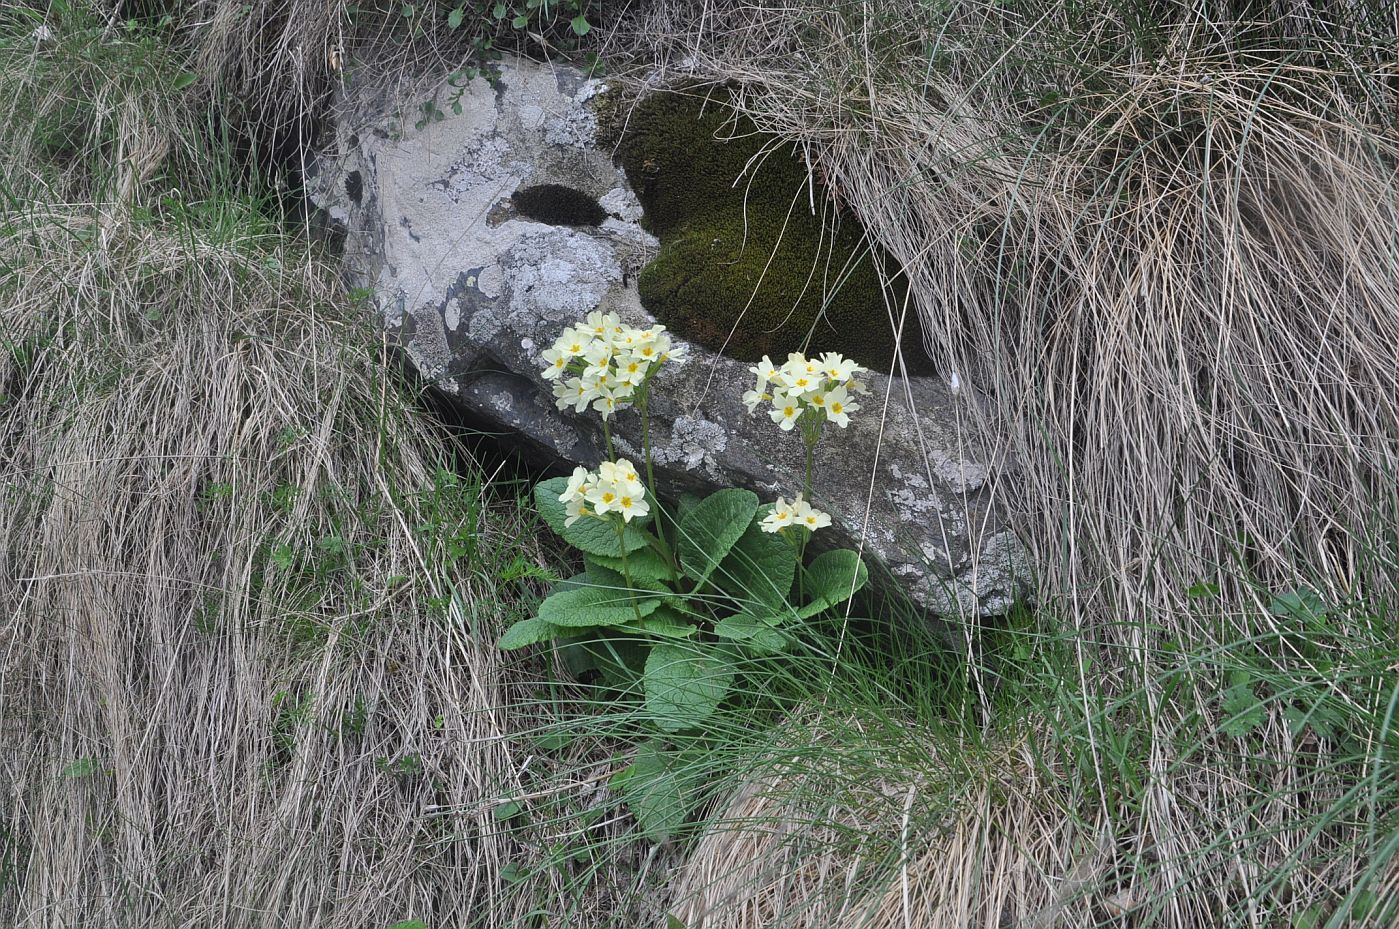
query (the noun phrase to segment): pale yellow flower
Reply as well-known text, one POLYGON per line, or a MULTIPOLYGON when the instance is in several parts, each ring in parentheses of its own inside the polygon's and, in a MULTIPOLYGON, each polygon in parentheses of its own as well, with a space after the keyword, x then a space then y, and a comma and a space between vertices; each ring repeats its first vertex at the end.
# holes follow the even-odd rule
POLYGON ((813 532, 831 525, 831 517, 826 513, 812 507, 799 493, 792 504, 794 522, 813 532))
POLYGON ((763 531, 771 533, 778 533, 784 528, 792 524, 795 518, 793 507, 782 497, 778 497, 771 512, 761 521, 760 527, 763 531))
POLYGON ((770 418, 784 431, 791 431, 801 413, 801 407, 797 399, 779 393, 773 397, 774 408, 769 411, 770 418))
POLYGON ((844 386, 832 391, 826 396, 825 409, 827 418, 841 428, 846 428, 850 422, 848 414, 859 410, 859 404, 851 402, 844 386))

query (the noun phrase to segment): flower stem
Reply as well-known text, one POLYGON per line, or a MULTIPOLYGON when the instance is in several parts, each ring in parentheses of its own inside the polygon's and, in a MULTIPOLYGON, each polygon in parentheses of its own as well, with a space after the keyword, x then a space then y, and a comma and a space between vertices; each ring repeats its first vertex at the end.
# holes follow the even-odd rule
POLYGON ((625 529, 624 522, 620 519, 612 519, 619 544, 624 579, 627 587, 628 596, 638 625, 642 622, 642 618, 636 596, 633 582, 629 567, 628 554, 625 542, 625 529))
MULTIPOLYGON (((643 445, 644 462, 647 478, 648 489, 650 493, 655 516, 655 531, 663 549, 669 551, 665 533, 664 521, 666 515, 663 510, 654 474, 653 461, 650 433, 649 398, 649 390, 643 386, 637 393, 636 404, 642 419, 643 445)), ((672 561, 667 554, 666 561, 672 561)))
POLYGON ((613 449, 613 444, 610 427, 608 420, 605 416, 602 421, 605 444, 605 448, 608 460, 615 460, 615 455, 613 449))

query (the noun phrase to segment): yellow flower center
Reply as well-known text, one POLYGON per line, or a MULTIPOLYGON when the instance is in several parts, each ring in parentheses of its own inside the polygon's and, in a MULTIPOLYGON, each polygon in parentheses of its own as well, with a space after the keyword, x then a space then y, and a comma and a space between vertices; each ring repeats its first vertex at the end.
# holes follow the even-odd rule
POLYGON ((831 405, 831 410, 835 413, 839 414, 843 410, 843 406, 840 402, 836 402, 831 405))
POLYGON ((602 501, 605 503, 610 504, 616 499, 614 494, 611 492, 604 492, 602 496, 602 501))

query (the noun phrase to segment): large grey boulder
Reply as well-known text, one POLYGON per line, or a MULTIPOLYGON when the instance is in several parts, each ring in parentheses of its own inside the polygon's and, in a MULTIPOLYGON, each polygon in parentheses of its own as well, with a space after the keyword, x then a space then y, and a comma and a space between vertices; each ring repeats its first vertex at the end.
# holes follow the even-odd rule
MULTIPOLYGON (((434 99, 438 117, 424 121, 413 101, 398 110, 371 93, 345 99, 332 144, 318 160, 310 185, 312 201, 343 231, 345 272, 352 286, 369 288, 385 327, 421 373, 467 409, 570 461, 595 464, 603 457, 598 416, 557 410, 540 358, 562 329, 601 307, 637 326, 652 321, 637 299, 636 274, 658 245, 639 224, 641 206, 609 152, 598 146, 594 99, 606 86, 568 67, 513 60, 502 63, 494 81, 478 78, 459 90, 447 84, 413 99, 434 99), (534 201, 558 204, 563 217, 521 210, 534 201)), ((895 379, 872 375, 864 407, 845 431, 831 427, 817 452, 814 500, 837 520, 826 541, 859 547, 879 559, 921 605, 942 616, 1000 614, 1021 593, 1025 575, 1021 548, 992 503, 990 484, 1002 476, 980 455, 986 446, 959 421, 949 385, 932 378, 895 379)), ((804 452, 796 434, 780 432, 762 411, 751 417, 739 399, 753 381, 749 366, 690 344, 685 362, 665 368, 652 389, 652 439, 659 480, 667 492, 747 486, 766 501, 799 490, 804 452)), ((640 461, 640 419, 632 410, 614 420, 617 447, 640 461)))

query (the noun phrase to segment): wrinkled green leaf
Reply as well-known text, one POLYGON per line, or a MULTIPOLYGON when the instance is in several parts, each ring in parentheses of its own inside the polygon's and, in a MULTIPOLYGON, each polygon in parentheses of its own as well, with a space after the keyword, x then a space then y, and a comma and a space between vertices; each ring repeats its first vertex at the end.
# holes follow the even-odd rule
POLYGON ((864 587, 868 580, 868 570, 854 550, 840 549, 823 553, 815 559, 805 571, 805 592, 810 602, 799 611, 799 615, 806 617, 843 603, 854 593, 864 587))
POLYGON ((503 650, 512 650, 555 638, 563 632, 559 627, 538 618, 533 618, 520 621, 511 626, 501 637, 496 646, 503 650))
POLYGON ((765 606, 777 611, 786 611, 797 566, 796 548, 780 535, 763 531, 759 524, 766 507, 757 511, 755 518, 724 559, 715 577, 718 584, 747 607, 765 606))
POLYGON ((1298 621, 1310 629, 1317 630, 1324 629, 1326 625, 1326 607, 1324 602, 1316 592, 1308 589, 1297 591, 1290 591, 1277 594, 1270 601, 1269 610, 1273 615, 1298 621))
POLYGON ((573 628, 619 626, 636 619, 638 611, 643 617, 655 611, 662 601, 653 597, 641 597, 627 591, 602 588, 573 588, 554 593, 541 603, 538 619, 558 627, 573 628))
POLYGON ((678 548, 681 565, 698 586, 709 577, 748 529, 758 506, 758 499, 752 492, 741 489, 727 489, 716 492, 687 510, 680 519, 678 548))
POLYGON ((669 644, 657 644, 646 660, 643 679, 646 706, 660 728, 671 733, 697 727, 712 715, 727 694, 734 673, 728 663, 712 651, 669 644))
POLYGON ((645 519, 634 519, 624 527, 622 539, 618 539, 614 525, 611 521, 592 517, 583 517, 566 527, 566 505, 559 500, 559 496, 566 488, 568 479, 560 477, 540 482, 535 488, 536 508, 548 526, 573 546, 586 553, 619 559, 625 545, 628 552, 645 548, 647 543, 642 527, 645 523, 645 519))
POLYGON ((1231 737, 1242 738, 1261 726, 1266 718, 1266 707, 1258 698, 1254 691, 1251 678, 1245 672, 1236 672, 1231 676, 1232 684, 1224 693, 1222 704, 1224 718, 1221 722, 1221 730, 1231 737))
POLYGON ((778 621, 776 617, 761 617, 748 614, 738 614, 726 618, 717 623, 714 628, 715 634, 722 638, 741 642, 756 650, 766 652, 778 652, 790 645, 790 637, 773 626, 778 621))
MULTIPOLYGON (((670 566, 655 550, 647 546, 628 553, 626 567, 634 581, 669 581, 673 579, 674 573, 670 566)), ((623 560, 619 557, 593 554, 591 560, 621 575, 623 574, 623 560)))
POLYGON ((676 639, 689 638, 699 629, 682 614, 675 610, 663 605, 651 615, 643 619, 640 628, 650 634, 676 639))
POLYGON ((497 20, 503 20, 506 16, 508 12, 506 3, 497 3, 493 6, 492 13, 493 18, 497 20))
POLYGON ((658 842, 665 840, 685 823, 689 806, 679 780, 665 752, 656 743, 646 743, 640 747, 632 764, 612 778, 611 784, 622 796, 648 838, 658 842))

